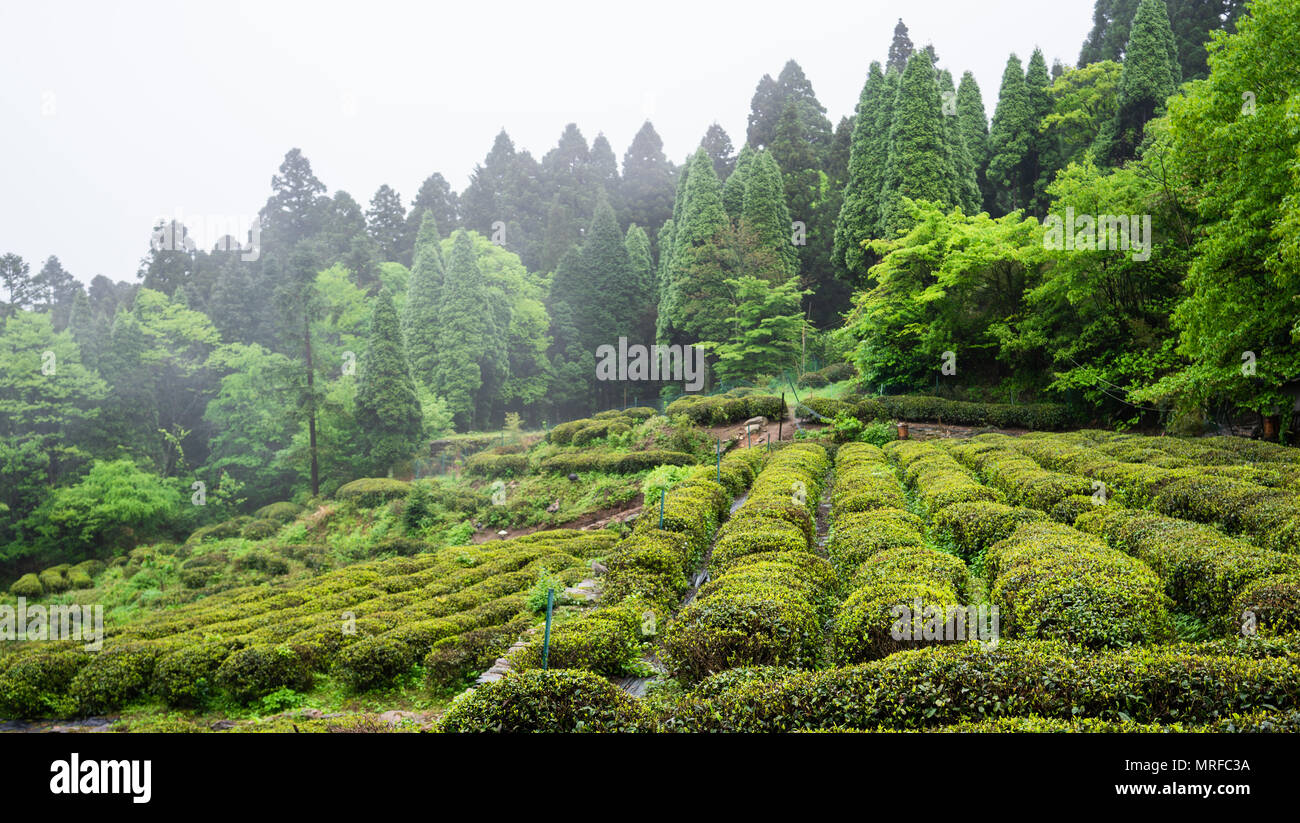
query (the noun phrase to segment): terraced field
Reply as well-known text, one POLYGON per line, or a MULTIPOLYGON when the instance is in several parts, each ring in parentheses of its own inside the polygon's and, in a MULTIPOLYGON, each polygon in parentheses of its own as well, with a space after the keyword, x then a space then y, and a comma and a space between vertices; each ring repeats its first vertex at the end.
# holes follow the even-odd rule
MULTIPOLYGON (((1005 731, 1223 731, 1296 730, 1300 717, 1300 557, 1291 538, 1300 506, 1284 482, 1297 465, 1295 451, 1229 438, 1194 441, 1081 432, 867 445, 796 444, 765 455, 748 497, 713 537, 708 561, 713 580, 669 620, 662 646, 666 673, 645 699, 632 699, 600 677, 602 671, 582 664, 560 673, 531 672, 466 694, 447 713, 442 728, 458 731, 512 730, 777 731, 823 729, 1005 731), (813 517, 824 487, 831 505, 830 532, 822 552, 813 517), (1223 470, 1205 475, 1206 462, 1223 470)), ((635 535, 614 551, 644 553, 649 532, 665 546, 692 547, 672 559, 703 553, 726 497, 701 477, 694 493, 680 497, 665 528, 635 535)), ((666 608, 682 584, 672 563, 677 588, 641 585, 666 608)))
MULTIPOLYGON (((429 551, 215 593, 109 629, 100 653, 69 643, 30 644, 0 660, 0 712, 9 717, 69 717, 122 712, 132 719, 122 728, 200 730, 216 711, 329 690, 375 712, 390 701, 420 700, 438 716, 428 727, 446 731, 775 731, 827 729, 997 731, 1244 731, 1300 728, 1300 508, 1291 482, 1300 471, 1296 450, 1229 438, 1185 440, 1085 432, 867 444, 808 440, 728 451, 714 464, 689 467, 662 499, 619 528, 543 531, 509 540, 429 551), (559 608, 546 648, 539 627, 547 588, 560 591, 594 577, 596 597, 559 608), (494 664, 505 677, 465 688, 494 664)), ((587 420, 558 439, 604 424, 587 420)))

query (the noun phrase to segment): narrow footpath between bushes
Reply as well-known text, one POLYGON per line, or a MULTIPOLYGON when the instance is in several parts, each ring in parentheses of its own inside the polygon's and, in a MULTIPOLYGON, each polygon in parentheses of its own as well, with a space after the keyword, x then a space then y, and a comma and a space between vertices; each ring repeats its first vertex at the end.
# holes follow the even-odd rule
MULTIPOLYGON (((679 612, 693 601, 700 589, 709 579, 709 563, 712 557, 713 549, 722 530, 723 522, 719 526, 702 559, 700 568, 693 577, 690 586, 677 610, 679 612)), ((656 677, 627 677, 614 681, 616 685, 634 697, 643 697, 647 684, 656 677)), ((640 659, 661 675, 666 673, 658 653, 662 646, 662 632, 658 632, 656 636, 660 638, 653 648, 640 659)), ((728 519, 749 497, 749 489, 732 500, 728 513, 728 519)))

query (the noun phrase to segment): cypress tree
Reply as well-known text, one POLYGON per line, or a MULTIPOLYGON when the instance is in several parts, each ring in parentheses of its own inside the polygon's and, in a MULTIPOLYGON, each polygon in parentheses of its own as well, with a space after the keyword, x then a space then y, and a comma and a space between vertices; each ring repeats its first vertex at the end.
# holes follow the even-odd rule
MULTIPOLYGON (((975 164, 966 145, 964 132, 954 105, 950 113, 945 110, 943 119, 946 139, 954 171, 951 195, 953 202, 959 205, 967 215, 977 214, 980 210, 981 200, 975 164)), ((938 76, 941 99, 952 99, 955 105, 956 91, 951 74, 946 70, 942 70, 938 76)))
POLYGON ((901 79, 890 132, 889 152, 886 166, 881 218, 887 237, 908 226, 909 218, 903 210, 902 199, 925 200, 951 206, 950 188, 954 172, 945 137, 942 109, 936 75, 928 53, 922 50, 913 53, 901 79))
POLYGON ((730 224, 721 200, 721 188, 707 153, 699 148, 691 159, 681 202, 680 219, 674 219, 674 247, 665 285, 664 301, 661 307, 660 329, 666 342, 677 344, 719 339, 726 333, 728 312, 727 264, 730 224))
POLYGON ((400 261, 404 243, 405 221, 406 211, 402 205, 400 195, 385 183, 376 192, 366 213, 366 224, 370 236, 378 246, 378 253, 381 261, 400 261))
POLYGON ((989 159, 989 138, 988 123, 979 87, 972 73, 968 70, 963 75, 957 91, 957 109, 959 122, 966 142, 966 146, 976 170, 977 181, 980 189, 982 208, 987 211, 992 211, 989 188, 986 177, 986 172, 989 159))
POLYGON ((457 227, 459 198, 443 175, 439 173, 434 173, 424 180, 411 204, 406 220, 406 238, 407 246, 403 262, 408 266, 413 264, 414 245, 417 239, 425 211, 432 212, 441 235, 445 237, 457 227))
POLYGON ((655 289, 654 293, 656 305, 655 320, 655 339, 661 339, 665 337, 667 286, 673 248, 674 222, 670 217, 660 228, 657 238, 657 243, 660 250, 658 262, 655 271, 655 289))
POLYGON ((628 259, 628 280, 636 321, 634 334, 628 334, 638 342, 646 344, 653 342, 657 309, 657 291, 656 276, 649 235, 640 227, 633 223, 626 232, 624 244, 628 259))
POLYGON ((1121 74, 1117 112, 1111 124, 1099 133, 1095 147, 1096 156, 1103 162, 1118 165, 1136 156, 1146 122, 1163 112, 1166 99, 1175 91, 1181 80, 1181 70, 1164 0, 1142 0, 1133 19, 1121 74))
POLYGON ((1012 53, 1005 68, 989 139, 990 157, 987 169, 988 182, 993 194, 992 213, 996 216, 1029 206, 1023 199, 1022 173, 1023 165, 1028 154, 1034 126, 1025 75, 1019 58, 1012 53))
POLYGON ((724 207, 728 215, 733 222, 738 222, 742 213, 745 188, 751 163, 755 153, 747 142, 741 149, 736 159, 734 170, 727 178, 723 188, 722 196, 724 207))
POLYGON ((453 234, 453 245, 447 260, 439 307, 435 349, 437 354, 433 377, 434 392, 445 399, 457 428, 463 431, 473 426, 478 395, 484 383, 483 367, 494 344, 495 321, 485 282, 477 263, 472 242, 467 232, 459 230, 453 234))
POLYGON ((741 230, 753 246, 762 250, 764 258, 772 261, 774 268, 765 278, 775 283, 783 282, 798 273, 799 265, 798 257, 791 239, 791 216, 786 206, 781 171, 770 152, 762 151, 756 154, 751 164, 744 194, 742 216, 740 222, 741 230))
POLYGON ((737 160, 732 142, 728 134, 716 121, 708 127, 700 145, 710 157, 717 175, 720 181, 725 181, 732 172, 737 160))
POLYGON ((875 127, 870 138, 866 172, 868 184, 874 186, 876 206, 870 213, 872 219, 868 229, 870 238, 883 237, 884 229, 882 219, 886 169, 888 162, 890 136, 902 73, 897 71, 885 70, 885 83, 880 96, 875 127))
MULTIPOLYGON (((620 194, 621 216, 625 222, 638 224, 653 234, 671 217, 674 200, 674 169, 664 154, 661 139, 650 122, 646 121, 637 133, 623 157, 622 177, 620 181, 620 194)), ((662 257, 664 248, 658 247, 658 252, 662 257)))
POLYGON ((69 317, 68 330, 79 349, 82 363, 92 369, 97 369, 101 349, 104 344, 105 329, 101 321, 93 314, 88 296, 83 289, 78 289, 74 295, 69 317))
POLYGON ((366 450, 373 469, 378 471, 390 470, 394 464, 409 457, 417 450, 422 429, 421 409, 404 349, 396 311, 388 289, 382 289, 374 303, 370 319, 366 346, 359 364, 356 400, 356 419, 365 441, 366 450))
POLYGON ((403 333, 412 370, 418 382, 426 386, 432 385, 437 361, 436 341, 439 315, 440 295, 445 273, 438 227, 432 211, 425 210, 415 244, 413 264, 408 280, 407 295, 401 320, 403 333))
POLYGON ((913 43, 909 36, 908 29, 900 18, 897 23, 893 34, 893 38, 888 52, 887 69, 903 73, 914 50, 913 43))
POLYGON ((885 93, 885 77, 879 62, 872 62, 857 105, 848 164, 848 177, 834 235, 833 261, 839 271, 855 280, 866 275, 865 251, 861 244, 873 236, 878 214, 878 202, 883 181, 883 166, 873 154, 879 143, 875 138, 875 129, 885 93))
POLYGON ((1053 101, 1050 90, 1051 81, 1042 51, 1035 48, 1026 71, 1026 86, 1031 114, 1032 134, 1030 141, 1030 151, 1026 159, 1022 184, 1025 188, 1023 196, 1030 213, 1041 218, 1046 214, 1049 199, 1044 190, 1056 172, 1054 140, 1040 131, 1039 127, 1043 119, 1053 110, 1053 101))

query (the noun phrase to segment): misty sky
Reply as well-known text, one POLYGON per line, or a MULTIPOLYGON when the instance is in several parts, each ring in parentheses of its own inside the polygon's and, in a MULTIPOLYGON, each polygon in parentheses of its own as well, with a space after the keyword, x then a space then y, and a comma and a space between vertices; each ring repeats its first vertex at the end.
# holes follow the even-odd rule
POLYGON ((945 0, 826 2, 665 2, 632 4, 549 0, 444 3, 337 2, 79 3, 31 0, 0 6, 0 252, 17 252, 36 269, 52 253, 83 283, 97 274, 133 281, 157 216, 252 218, 270 193, 270 180, 288 149, 300 146, 329 190, 346 189, 364 206, 382 182, 397 188, 407 206, 424 177, 440 171, 459 192, 501 127, 540 160, 568 122, 576 122, 589 142, 603 130, 620 160, 641 122, 651 118, 672 161, 680 163, 716 119, 738 147, 743 143, 749 102, 759 78, 794 58, 801 64, 833 123, 852 111, 871 60, 885 60, 895 21, 902 16, 917 47, 933 42, 943 68, 974 71, 991 118, 1005 59, 1013 50, 1025 61, 1035 47, 1071 66, 1091 25, 1093 0, 945 0))

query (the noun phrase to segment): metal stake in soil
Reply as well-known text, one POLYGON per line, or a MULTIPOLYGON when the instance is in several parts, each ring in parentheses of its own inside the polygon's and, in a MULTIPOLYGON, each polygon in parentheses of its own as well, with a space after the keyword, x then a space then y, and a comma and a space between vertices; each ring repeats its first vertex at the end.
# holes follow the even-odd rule
POLYGON ((548 589, 547 603, 542 659, 544 671, 548 669, 549 644, 554 598, 554 588, 548 589))

